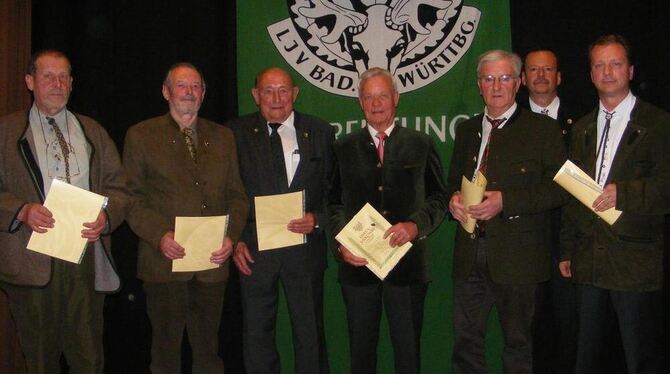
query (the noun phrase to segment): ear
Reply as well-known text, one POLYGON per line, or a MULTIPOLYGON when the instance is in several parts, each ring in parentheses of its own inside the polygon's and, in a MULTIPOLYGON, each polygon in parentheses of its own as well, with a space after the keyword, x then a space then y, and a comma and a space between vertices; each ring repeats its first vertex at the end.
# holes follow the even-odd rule
POLYGON ((169 88, 165 85, 163 85, 162 88, 162 94, 165 100, 168 101, 169 101, 170 95, 169 88))
POLYGON ((255 87, 251 89, 251 93, 257 106, 260 106, 260 94, 259 90, 255 87))
POLYGON ((521 79, 517 80, 516 79, 515 88, 515 94, 517 93, 520 87, 521 83, 521 79))
POLYGON ((634 76, 634 67, 632 64, 629 68, 629 80, 632 81, 634 76))
POLYGON ((400 100, 399 92, 396 90, 394 90, 393 100, 394 106, 395 107, 397 107, 399 104, 399 98, 400 100))
POLYGON ((32 75, 28 74, 26 74, 24 78, 27 88, 31 91, 35 90, 34 89, 34 79, 32 75))
POLYGON ((559 86, 561 83, 561 72, 559 72, 561 71, 557 72, 556 81, 556 86, 559 86))
POLYGON ((292 102, 294 103, 296 100, 298 96, 299 92, 299 88, 298 86, 294 86, 292 90, 293 92, 292 102))
POLYGON ((526 76, 525 71, 522 71, 521 76, 521 81, 523 85, 527 87, 528 86, 526 80, 526 76))

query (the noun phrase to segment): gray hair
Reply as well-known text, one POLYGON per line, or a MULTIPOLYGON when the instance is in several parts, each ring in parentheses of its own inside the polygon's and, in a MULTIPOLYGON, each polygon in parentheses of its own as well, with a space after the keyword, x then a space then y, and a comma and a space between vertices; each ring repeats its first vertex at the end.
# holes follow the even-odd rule
POLYGON ((359 80, 358 87, 359 97, 364 81, 376 76, 381 76, 386 77, 388 81, 392 84, 393 90, 397 92, 397 85, 395 80, 392 74, 388 70, 378 67, 374 67, 367 70, 361 74, 359 80))
POLYGON ((164 86, 169 86, 171 82, 170 81, 171 76, 172 72, 179 68, 187 68, 193 70, 198 73, 202 82, 203 89, 206 88, 206 85, 204 77, 202 73, 196 66, 191 63, 187 62, 179 62, 172 65, 167 72, 163 82, 164 86))
POLYGON ((508 60, 511 64, 513 68, 515 78, 517 78, 521 75, 522 63, 521 58, 515 53, 502 50, 490 50, 480 55, 478 59, 477 68, 477 75, 479 76, 482 66, 487 63, 496 62, 502 60, 508 60))

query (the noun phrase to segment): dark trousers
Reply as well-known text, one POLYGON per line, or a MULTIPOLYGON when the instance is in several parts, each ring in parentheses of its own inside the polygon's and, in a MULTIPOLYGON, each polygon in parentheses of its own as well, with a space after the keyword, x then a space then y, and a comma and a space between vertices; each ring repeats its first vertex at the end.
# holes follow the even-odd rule
POLYGON ((102 340, 104 295, 94 292, 94 275, 92 263, 92 252, 88 251, 80 265, 53 259, 52 276, 50 283, 42 288, 16 286, 3 283, 2 287, 8 295, 10 308, 17 327, 21 347, 26 359, 28 373, 60 373, 60 357, 64 354, 71 373, 78 374, 102 373, 104 364, 102 340))
POLYGON ((608 327, 607 318, 603 318, 608 312, 612 307, 619 323, 619 328, 626 361, 627 373, 632 374, 645 373, 656 374, 661 373, 661 342, 662 320, 661 291, 647 292, 632 292, 608 290, 588 285, 577 285, 579 321, 578 347, 576 369, 577 374, 598 373, 601 360, 607 360, 607 353, 602 351, 602 347, 606 346, 605 340, 608 335, 608 327))
POLYGON ((323 272, 291 272, 282 266, 281 261, 275 258, 262 258, 252 264, 252 274, 248 276, 240 274, 240 281, 243 318, 243 349, 246 374, 280 373, 280 362, 275 340, 278 303, 279 281, 282 284, 291 321, 294 350, 295 373, 310 374, 329 373, 328 362, 323 324, 323 272))
POLYGON ((470 276, 465 280, 455 280, 454 285, 454 347, 452 361, 454 373, 459 374, 487 373, 485 354, 485 338, 488 318, 492 307, 496 306, 504 340, 503 361, 503 372, 513 374, 532 373, 532 326, 535 310, 535 296, 537 284, 508 285, 493 282, 488 272, 485 249, 486 239, 479 239, 476 263, 470 276))
POLYGON ((181 349, 185 327, 192 352, 192 373, 223 373, 224 369, 222 360, 218 354, 218 335, 222 311, 226 282, 201 282, 194 278, 185 282, 172 282, 160 283, 144 282, 147 304, 147 313, 152 326, 151 372, 155 374, 161 373, 172 374, 181 372, 181 349))
POLYGON ((577 337, 577 304, 575 286, 570 280, 562 277, 558 268, 558 260, 554 259, 551 278, 550 280, 539 285, 537 296, 537 309, 534 324, 533 350, 534 372, 541 374, 549 373, 558 374, 573 374, 576 359, 577 337))
POLYGON ((420 353, 420 345, 425 297, 427 289, 427 284, 404 286, 396 286, 386 282, 363 286, 355 286, 342 284, 342 290, 347 313, 350 342, 351 374, 368 374, 377 372, 377 347, 379 336, 379 328, 383 305, 386 311, 394 354, 395 374, 419 373, 421 360, 420 353))

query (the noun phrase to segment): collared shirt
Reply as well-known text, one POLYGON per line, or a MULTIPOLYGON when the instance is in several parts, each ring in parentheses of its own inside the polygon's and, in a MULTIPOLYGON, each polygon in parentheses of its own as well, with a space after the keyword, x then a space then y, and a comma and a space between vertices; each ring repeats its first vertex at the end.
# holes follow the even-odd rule
POLYGON ((538 105, 529 97, 529 102, 530 108, 533 112, 541 114, 543 110, 548 110, 547 115, 554 119, 558 119, 558 112, 560 105, 560 100, 557 95, 547 107, 543 107, 538 105))
MULTIPOLYGON (((376 136, 379 132, 371 126, 369 125, 365 125, 368 130, 373 140, 375 147, 379 146, 380 139, 376 136)), ((384 132, 385 133, 387 138, 389 137, 393 130, 395 126, 394 122, 392 125, 387 128, 384 132)))
MULTIPOLYGON (((482 123, 481 140, 479 152, 477 158, 477 164, 473 172, 473 178, 479 168, 481 160, 490 134, 492 130, 492 126, 487 119, 488 113, 487 107, 485 109, 484 115, 482 119, 482 123)), ((517 108, 517 103, 515 102, 508 110, 501 115, 497 117, 492 117, 492 119, 505 118, 507 119, 499 125, 496 129, 501 129, 507 124, 509 119, 513 115, 517 108)))
MULTIPOLYGON (((281 139, 288 184, 290 185, 294 176, 300 161, 300 156, 299 149, 294 121, 295 116, 293 111, 277 130, 281 139)), ((269 134, 273 133, 268 122, 267 127, 269 134)))
POLYGON ((602 167, 600 180, 600 184, 603 188, 608 177, 615 154, 624 132, 630 119, 631 112, 635 104, 636 100, 635 96, 629 91, 628 95, 610 112, 604 106, 601 101, 599 104, 599 110, 597 118, 597 139, 595 152, 597 152, 601 141, 606 120, 606 112, 614 113, 611 119, 609 132, 605 144, 605 150, 600 152, 597 156, 595 177, 597 180, 598 172, 598 168, 602 167))
MULTIPOLYGON (((49 125, 46 117, 50 117, 39 111, 34 103, 29 114, 29 121, 35 148, 36 157, 42 176, 45 192, 49 191, 53 179, 58 179, 66 182, 66 170, 63 152, 53 127, 49 125)), ((86 139, 82 128, 75 116, 65 108, 55 115, 53 117, 62 133, 69 148, 68 162, 70 174, 70 183, 75 186, 89 190, 89 170, 90 146, 86 139)))

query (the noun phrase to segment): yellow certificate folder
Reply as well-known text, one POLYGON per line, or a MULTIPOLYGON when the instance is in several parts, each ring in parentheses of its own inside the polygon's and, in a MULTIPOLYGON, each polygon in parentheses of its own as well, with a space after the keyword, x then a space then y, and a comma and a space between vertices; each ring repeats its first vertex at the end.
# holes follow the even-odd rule
POLYGON ((392 225, 375 209, 368 202, 366 204, 345 226, 336 236, 336 240, 350 251, 356 256, 365 258, 368 262, 367 267, 383 281, 386 277, 408 251, 411 247, 412 243, 408 242, 401 246, 393 248, 390 244, 390 237, 384 239, 383 235, 392 225))
POLYGON ((210 261, 211 253, 221 248, 227 229, 229 215, 223 216, 189 217, 175 217, 175 241, 181 245, 185 251, 185 257, 173 260, 172 267, 172 272, 191 272, 200 271, 218 268, 220 264, 215 264, 210 261))
POLYGON ((287 225, 292 220, 304 217, 304 190, 302 191, 275 195, 259 196, 255 197, 255 213, 257 230, 258 246, 259 251, 269 250, 297 245, 305 243, 306 239, 305 235, 291 232, 287 229, 287 225))
POLYGON ((106 206, 107 198, 103 196, 56 179, 54 179, 48 192, 44 205, 52 214, 55 221, 54 226, 45 233, 32 232, 27 248, 30 250, 73 263, 81 263, 87 243, 87 239, 81 237, 81 232, 84 228, 83 223, 92 222, 97 219, 102 208, 106 206))
MULTIPOLYGON (((483 174, 478 170, 473 181, 471 181, 462 176, 461 190, 461 200, 466 210, 472 205, 476 205, 482 202, 484 194, 487 184, 487 180, 483 174)), ((461 226, 469 233, 473 233, 476 225, 476 220, 469 215, 466 224, 461 223, 461 226)))
POLYGON ((559 170, 553 179, 555 181, 587 207, 604 220, 610 225, 614 224, 622 212, 613 208, 607 210, 602 212, 595 212, 592 207, 592 203, 598 196, 602 194, 602 188, 587 174, 568 159, 559 170))

